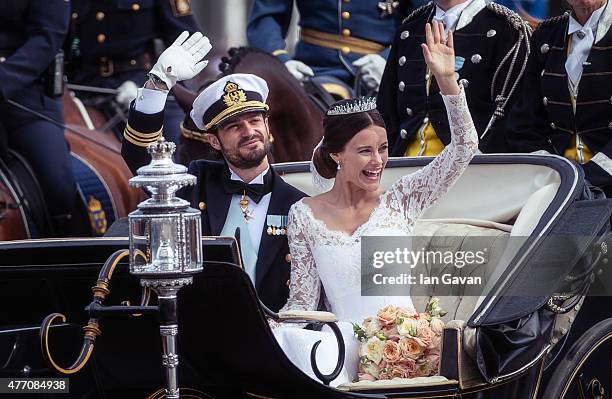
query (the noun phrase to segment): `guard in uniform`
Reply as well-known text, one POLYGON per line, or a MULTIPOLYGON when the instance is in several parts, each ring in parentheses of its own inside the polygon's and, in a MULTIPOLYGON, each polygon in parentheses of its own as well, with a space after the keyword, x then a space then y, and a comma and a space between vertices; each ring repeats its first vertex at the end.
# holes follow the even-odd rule
MULTIPOLYGON (((88 0, 73 0, 71 19, 70 62, 68 73, 70 83, 114 89, 118 89, 116 101, 127 108, 135 97, 137 88, 142 86, 146 79, 146 75, 156 61, 155 39, 161 39, 167 47, 184 31, 194 32, 199 29, 191 13, 191 8, 188 0, 116 0, 110 1, 88 0)), ((186 116, 176 103, 169 102, 165 114, 165 137, 175 143, 180 133, 179 124, 186 116)), ((106 114, 110 117, 118 113, 109 101, 102 105, 106 114)), ((87 97, 87 93, 81 92, 78 96, 87 97)))
POLYGON ((278 57, 298 80, 303 81, 312 76, 333 76, 353 87, 355 74, 359 73, 363 81, 370 88, 377 91, 395 30, 405 15, 404 2, 392 1, 346 0, 296 0, 300 16, 299 24, 301 28, 300 39, 292 59, 287 52, 285 40, 290 24, 294 1, 280 0, 255 0, 249 18, 247 33, 249 45, 261 49, 278 57))
POLYGON ((455 65, 456 77, 466 88, 466 94, 471 114, 480 137, 480 151, 485 152, 504 152, 506 148, 505 136, 506 112, 516 97, 517 86, 525 68, 530 30, 527 24, 514 12, 495 3, 489 3, 484 0, 469 0, 444 11, 432 2, 416 10, 406 18, 397 31, 378 95, 378 107, 386 124, 392 156, 436 156, 450 141, 450 131, 446 111, 434 77, 428 72, 420 44, 425 42, 425 24, 433 20, 443 22, 446 31, 453 29, 456 60, 455 65))
MULTIPOLYGON (((61 234, 80 235, 84 232, 78 228, 78 222, 87 227, 88 221, 76 218, 80 197, 77 193, 68 147, 64 137, 63 121, 62 90, 62 68, 63 60, 61 49, 68 29, 70 6, 68 0, 21 0, 21 1, 0 1, 0 120, 7 132, 8 145, 25 157, 39 180, 56 235, 61 234)), ((41 230, 38 234, 48 234, 41 230)), ((87 217, 85 213, 79 216, 87 217)))
MULTIPOLYGON (((193 161, 189 166, 189 173, 197 176, 197 185, 178 192, 180 196, 202 211, 202 231, 204 235, 218 235, 233 236, 236 228, 240 228, 240 244, 244 268, 251 278, 263 303, 277 312, 287 301, 291 261, 287 238, 287 217, 290 206, 306 195, 285 182, 268 164, 267 153, 270 138, 267 121, 267 103, 268 87, 264 80, 252 74, 233 74, 224 77, 204 89, 194 101, 191 117, 199 129, 207 132, 212 146, 223 154, 224 162, 201 160, 193 161)), ((204 65, 201 60, 210 48, 207 39, 197 33, 183 43, 179 43, 186 39, 186 33, 162 54, 150 74, 150 81, 141 89, 131 109, 122 147, 123 157, 132 171, 150 162, 146 147, 160 138, 163 122, 163 109, 167 92, 177 81, 192 78, 204 65), (165 74, 169 68, 177 74, 174 78, 165 74)))
POLYGON ((587 178, 592 184, 604 188, 609 197, 612 192, 612 85, 610 80, 612 75, 612 5, 603 1, 601 7, 594 12, 583 26, 569 13, 543 21, 532 37, 532 50, 520 98, 510 115, 508 140, 512 150, 520 152, 544 151, 566 157, 581 164, 587 178))

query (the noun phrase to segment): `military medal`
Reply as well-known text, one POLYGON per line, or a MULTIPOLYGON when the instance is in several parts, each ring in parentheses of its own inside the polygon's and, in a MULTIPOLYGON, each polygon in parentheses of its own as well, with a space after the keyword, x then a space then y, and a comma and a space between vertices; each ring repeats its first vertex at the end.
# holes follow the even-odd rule
POLYGON ((287 235, 286 225, 287 227, 287 216, 279 215, 267 215, 267 226, 266 233, 269 235, 287 235))
POLYGON ((248 207, 249 203, 245 193, 244 192, 239 203, 243 216, 248 223, 251 219, 253 219, 252 212, 248 207))

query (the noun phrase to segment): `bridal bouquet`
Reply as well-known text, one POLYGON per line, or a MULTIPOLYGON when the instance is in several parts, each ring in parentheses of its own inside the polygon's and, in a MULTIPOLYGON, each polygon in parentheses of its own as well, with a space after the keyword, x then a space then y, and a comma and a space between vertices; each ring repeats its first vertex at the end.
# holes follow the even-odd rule
POLYGON ((393 306, 387 306, 379 310, 376 316, 366 318, 361 325, 353 323, 354 333, 361 342, 360 347, 359 380, 389 380, 395 378, 406 378, 430 376, 438 374, 440 355, 440 346, 444 324, 440 318, 446 314, 439 306, 438 298, 433 298, 427 305, 425 312, 421 313, 406 309, 393 306))

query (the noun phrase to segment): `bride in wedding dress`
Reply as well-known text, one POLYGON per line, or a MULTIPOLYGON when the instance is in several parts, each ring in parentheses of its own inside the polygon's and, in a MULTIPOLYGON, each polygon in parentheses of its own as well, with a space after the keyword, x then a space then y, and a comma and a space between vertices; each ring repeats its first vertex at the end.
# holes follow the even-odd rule
MULTIPOLYGON (((325 135, 313 158, 315 176, 335 180, 330 190, 314 197, 303 199, 293 205, 289 213, 288 236, 292 260, 291 264, 290 297, 282 311, 297 310, 317 310, 323 287, 329 309, 338 317, 346 348, 344 369, 332 383, 333 387, 354 380, 357 375, 359 356, 359 341, 354 337, 351 323, 361 323, 365 317, 372 316, 382 307, 391 305, 414 309, 408 292, 405 296, 361 296, 361 238, 365 236, 410 236, 421 213, 444 195, 464 171, 478 148, 478 137, 469 112, 463 88, 458 85, 454 75, 455 56, 451 31, 445 44, 442 24, 435 23, 426 26, 426 44, 422 45, 426 63, 433 74, 443 96, 451 128, 452 142, 431 163, 414 173, 404 176, 386 190, 380 189, 380 178, 388 159, 387 135, 382 118, 376 110, 373 101, 344 101, 329 110, 324 120, 325 135)), ((322 373, 329 373, 335 366, 338 352, 335 338, 331 330, 314 331, 297 328, 295 324, 282 325, 271 322, 275 337, 291 361, 312 378, 316 378, 310 366, 310 349, 316 341, 322 341, 317 351, 317 364, 322 373)))

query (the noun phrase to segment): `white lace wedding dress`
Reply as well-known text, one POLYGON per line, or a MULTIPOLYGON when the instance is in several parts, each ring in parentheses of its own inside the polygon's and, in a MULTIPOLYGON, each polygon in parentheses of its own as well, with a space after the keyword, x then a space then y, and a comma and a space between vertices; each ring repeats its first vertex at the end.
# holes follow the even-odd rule
MULTIPOLYGON (((290 285, 290 297, 282 310, 317 310, 322 285, 332 312, 338 317, 346 348, 345 365, 340 376, 332 382, 332 386, 353 381, 357 374, 359 341, 354 337, 351 323, 361 323, 365 317, 375 315, 378 309, 390 304, 413 309, 409 293, 400 297, 384 296, 377 297, 360 295, 361 257, 360 245, 362 236, 409 236, 422 212, 448 191, 466 168, 478 148, 478 138, 469 111, 462 88, 461 94, 452 96, 443 96, 449 118, 452 141, 430 164, 416 172, 401 178, 382 194, 379 205, 373 210, 368 220, 350 234, 330 229, 321 221, 315 218, 310 208, 302 200, 294 204, 289 213, 288 237, 292 258, 292 267, 290 285)), ((316 379, 310 364, 310 352, 314 343, 321 340, 317 353, 317 364, 322 373, 329 374, 335 366, 338 352, 335 338, 331 330, 314 331, 291 327, 297 325, 273 324, 275 337, 291 361, 309 376, 316 379)))

